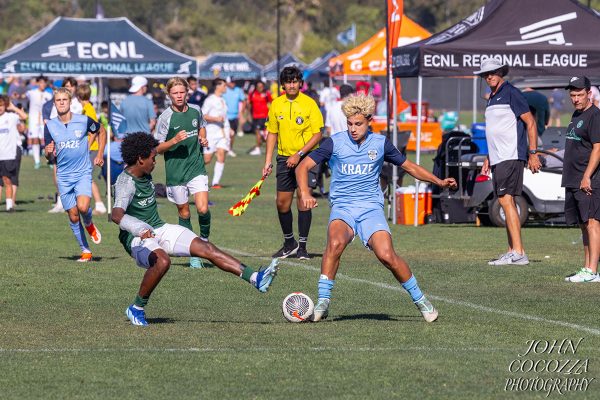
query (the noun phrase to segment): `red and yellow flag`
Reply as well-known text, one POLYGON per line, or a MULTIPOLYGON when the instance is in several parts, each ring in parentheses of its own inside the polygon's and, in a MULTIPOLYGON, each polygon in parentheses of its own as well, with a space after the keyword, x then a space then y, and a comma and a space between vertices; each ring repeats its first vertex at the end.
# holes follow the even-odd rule
POLYGON ((260 196, 260 189, 265 180, 266 176, 263 176, 251 189, 247 195, 228 210, 229 214, 233 216, 239 216, 243 214, 250 203, 254 197, 260 196))

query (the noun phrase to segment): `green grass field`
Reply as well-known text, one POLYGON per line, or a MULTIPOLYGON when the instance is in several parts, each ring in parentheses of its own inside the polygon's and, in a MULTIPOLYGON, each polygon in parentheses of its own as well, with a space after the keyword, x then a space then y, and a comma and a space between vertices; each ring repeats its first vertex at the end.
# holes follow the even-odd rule
MULTIPOLYGON (((504 229, 469 226, 430 225, 421 227, 391 226, 397 251, 408 260, 421 286, 441 313, 437 323, 426 324, 401 286, 356 240, 343 256, 329 319, 319 324, 290 324, 281 315, 281 300, 292 291, 303 291, 316 299, 321 252, 324 248, 328 207, 324 200, 315 211, 308 250, 316 255, 312 261, 285 260, 269 293, 261 294, 240 279, 216 269, 190 270, 185 259, 177 259, 151 298, 146 314, 152 326, 141 328, 130 325, 123 312, 134 299, 143 272, 124 251, 117 239, 118 228, 104 217, 95 219, 104 236, 102 244, 93 248, 94 262, 82 265, 73 261, 79 254, 65 215, 47 214, 52 202, 45 197, 54 192, 50 169, 34 170, 31 158, 24 157, 17 213, 0 213, 0 399, 166 399, 173 398, 226 399, 472 399, 547 398, 541 384, 571 380, 570 392, 560 385, 569 398, 598 399, 600 324, 597 311, 598 284, 565 284, 563 277, 581 267, 581 243, 578 229, 529 227, 522 231, 531 262, 527 267, 488 268, 486 261, 504 250, 506 241, 504 229), (528 341, 581 340, 576 352, 519 356, 527 351, 528 341), (508 387, 506 381, 539 377, 537 390, 508 387), (551 372, 516 372, 515 361, 527 371, 527 362, 542 360, 551 372), (579 366, 559 369, 550 360, 581 360, 579 366)), ((249 265, 266 265, 282 241, 274 204, 274 179, 270 178, 244 215, 233 219, 226 211, 259 179, 263 159, 242 154, 251 146, 251 137, 237 138, 238 158, 227 160, 222 190, 211 192, 213 221, 211 240, 249 265)), ((177 222, 176 208, 164 199, 159 200, 161 217, 172 224, 177 222)), ((164 174, 162 159, 154 174, 156 182, 163 182, 164 174)), ((563 397, 554 389, 549 397, 563 397)))

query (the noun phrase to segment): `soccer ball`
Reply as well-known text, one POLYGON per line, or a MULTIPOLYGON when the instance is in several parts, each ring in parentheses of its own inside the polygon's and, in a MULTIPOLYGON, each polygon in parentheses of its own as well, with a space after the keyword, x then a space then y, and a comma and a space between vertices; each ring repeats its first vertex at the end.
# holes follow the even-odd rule
POLYGON ((314 311, 314 304, 310 297, 303 293, 299 292, 289 294, 283 301, 282 308, 284 317, 290 322, 294 322, 294 323, 310 321, 314 311))

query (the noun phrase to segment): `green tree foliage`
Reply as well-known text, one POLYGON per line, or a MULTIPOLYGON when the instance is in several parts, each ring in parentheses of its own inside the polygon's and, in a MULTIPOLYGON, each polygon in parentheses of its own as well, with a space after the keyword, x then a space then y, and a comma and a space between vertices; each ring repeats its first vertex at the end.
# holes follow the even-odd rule
MULTIPOLYGON (((355 23, 357 27, 357 44, 369 38, 385 25, 385 0, 129 0, 100 0, 106 17, 126 16, 141 29, 168 46, 190 55, 205 55, 212 52, 223 51, 244 52, 264 65, 274 59, 276 52, 276 4, 280 4, 281 21, 280 40, 282 54, 290 51, 307 63, 334 48, 340 51, 346 51, 353 46, 343 47, 336 39, 336 35, 355 23)), ((0 0, 0 49, 5 50, 22 41, 44 27, 58 16, 94 18, 96 13, 96 0, 56 0, 52 1, 26 0, 0 0)), ((432 32, 444 29, 466 17, 484 4, 486 0, 404 0, 404 10, 407 15, 432 32)), ((582 4, 600 8, 600 0, 581 0, 582 4)))

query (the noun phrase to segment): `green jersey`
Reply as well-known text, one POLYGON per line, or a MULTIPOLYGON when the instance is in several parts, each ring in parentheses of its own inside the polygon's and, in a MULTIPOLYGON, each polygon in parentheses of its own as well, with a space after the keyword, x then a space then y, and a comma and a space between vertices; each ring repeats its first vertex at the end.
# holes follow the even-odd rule
MULTIPOLYGON (((128 216, 134 217, 146 223, 154 228, 162 227, 165 223, 160 217, 158 213, 154 186, 151 175, 147 175, 141 178, 134 177, 126 170, 118 176, 114 189, 114 208, 122 208, 128 216)), ((121 229, 119 236, 120 241, 129 254, 131 253, 131 243, 134 237, 130 232, 121 229)))
POLYGON ((167 186, 172 186, 183 185, 187 183, 197 176, 207 174, 198 135, 200 129, 207 124, 199 107, 189 103, 187 110, 183 112, 176 112, 170 107, 161 114, 158 119, 155 136, 158 141, 162 143, 171 139, 180 131, 185 130, 187 134, 187 138, 172 147, 164 153, 166 172, 166 182, 167 186))

